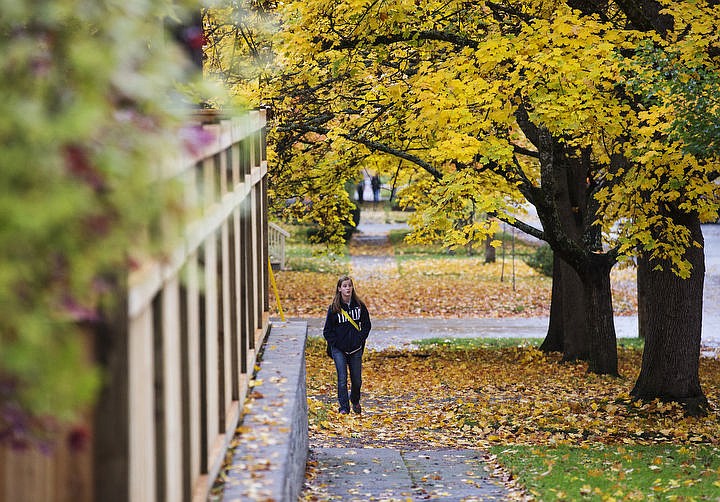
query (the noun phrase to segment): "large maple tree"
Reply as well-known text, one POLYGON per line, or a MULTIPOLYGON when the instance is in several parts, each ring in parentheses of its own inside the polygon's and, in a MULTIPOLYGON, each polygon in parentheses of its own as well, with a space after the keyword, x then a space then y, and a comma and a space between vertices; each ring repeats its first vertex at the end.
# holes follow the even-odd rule
MULTIPOLYGON (((587 358, 591 372, 617 374, 617 359, 609 272, 616 262, 640 255, 665 272, 684 278, 702 278, 702 264, 687 250, 702 244, 696 228, 699 221, 717 218, 716 157, 700 157, 676 125, 688 101, 662 84, 662 69, 648 53, 671 54, 711 74, 717 69, 718 36, 713 29, 720 15, 712 2, 509 1, 286 1, 278 9, 281 29, 275 38, 279 74, 265 90, 277 118, 272 162, 273 194, 277 201, 295 200, 285 210, 316 220, 329 236, 338 236, 353 204, 344 186, 367 167, 396 177, 402 203, 415 209, 412 238, 418 241, 441 241, 452 247, 495 234, 502 220, 551 244, 567 279, 554 297, 574 298, 557 323, 567 358, 587 358), (534 205, 543 228, 536 228, 523 221, 523 206, 534 205)), ((680 71, 678 78, 693 81, 693 71, 680 71)), ((699 338, 686 341, 699 348, 699 338)))

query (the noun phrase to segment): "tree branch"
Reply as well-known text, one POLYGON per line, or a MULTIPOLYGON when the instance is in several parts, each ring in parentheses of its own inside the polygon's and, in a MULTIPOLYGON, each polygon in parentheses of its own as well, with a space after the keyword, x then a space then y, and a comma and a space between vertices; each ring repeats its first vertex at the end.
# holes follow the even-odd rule
POLYGON ((536 151, 530 150, 525 148, 518 145, 513 145, 513 149, 515 153, 515 154, 519 154, 538 159, 540 154, 536 151))
POLYGON ((500 214, 496 213, 492 215, 501 221, 508 224, 521 231, 538 239, 545 241, 546 239, 545 233, 541 230, 534 227, 514 217, 510 217, 509 215, 505 214, 500 214))
POLYGON ((504 5, 490 1, 489 0, 486 4, 496 16, 496 19, 500 19, 500 16, 503 15, 508 16, 519 19, 528 24, 532 22, 535 19, 533 17, 525 13, 521 10, 510 6, 504 5))
POLYGON ((342 136, 351 141, 362 144, 371 150, 375 150, 383 152, 408 161, 420 167, 429 173, 437 180, 442 179, 442 173, 429 163, 418 157, 407 152, 384 144, 377 141, 370 140, 357 136, 347 134, 342 136))
POLYGON ((668 32, 673 30, 674 24, 674 20, 672 16, 659 14, 663 7, 657 0, 614 0, 615 5, 624 13, 634 28, 643 31, 655 31, 659 34, 664 37, 668 32))
MULTIPOLYGON (((378 36, 367 40, 368 45, 374 46, 379 45, 389 45, 402 42, 411 42, 420 40, 431 41, 440 41, 447 42, 459 47, 464 47, 477 48, 479 44, 476 40, 460 35, 439 30, 424 30, 405 33, 397 33, 378 36)), ((326 40, 321 43, 322 50, 338 50, 355 48, 363 44, 364 40, 357 38, 339 40, 337 41, 330 41, 326 40)), ((320 40, 314 40, 316 43, 320 40)))
MULTIPOLYGON (((346 133, 340 135, 344 138, 355 143, 361 144, 373 151, 379 151, 408 161, 420 167, 429 173, 437 180, 442 179, 442 173, 428 162, 418 157, 400 149, 385 144, 378 141, 370 140, 355 134, 346 133)), ((305 124, 289 123, 276 129, 280 132, 313 132, 318 134, 325 135, 329 133, 330 129, 310 124, 327 122, 332 116, 326 115, 317 118, 305 124)))
POLYGON ((515 117, 517 122, 527 139, 537 148, 539 141, 539 132, 537 126, 530 120, 529 115, 523 103, 521 103, 517 108, 515 112, 515 117))

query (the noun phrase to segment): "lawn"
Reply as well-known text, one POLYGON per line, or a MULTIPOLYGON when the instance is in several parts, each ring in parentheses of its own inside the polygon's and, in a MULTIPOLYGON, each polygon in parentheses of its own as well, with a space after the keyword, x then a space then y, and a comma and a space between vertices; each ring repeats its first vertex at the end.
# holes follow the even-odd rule
POLYGON ((514 445, 489 448, 500 462, 514 473, 517 479, 530 494, 543 501, 562 500, 720 500, 720 452, 717 445, 697 444, 686 445, 672 444, 652 444, 648 445, 606 445, 576 446, 561 445, 546 447, 514 445))

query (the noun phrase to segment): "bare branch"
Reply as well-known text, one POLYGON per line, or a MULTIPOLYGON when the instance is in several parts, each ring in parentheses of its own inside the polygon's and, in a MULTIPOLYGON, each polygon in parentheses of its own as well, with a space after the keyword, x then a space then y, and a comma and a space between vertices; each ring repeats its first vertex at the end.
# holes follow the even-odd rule
MULTIPOLYGON (((441 41, 451 43, 458 47, 464 47, 477 48, 479 44, 476 40, 453 33, 439 30, 425 30, 405 33, 397 33, 378 36, 369 40, 368 45, 374 46, 381 45, 389 45, 404 42, 413 42, 422 40, 427 41, 441 41)), ((361 39, 354 38, 350 39, 344 39, 338 42, 325 40, 322 45, 322 50, 338 50, 356 48, 364 42, 361 39)))

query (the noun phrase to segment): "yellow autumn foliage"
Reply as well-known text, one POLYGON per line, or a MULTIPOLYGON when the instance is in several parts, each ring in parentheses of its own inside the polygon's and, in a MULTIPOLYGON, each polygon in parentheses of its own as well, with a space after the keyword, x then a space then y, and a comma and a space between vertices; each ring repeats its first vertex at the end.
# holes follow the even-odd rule
MULTIPOLYGON (((672 217, 653 218, 668 204, 710 220, 717 217, 718 185, 710 181, 718 169, 717 158, 698 162, 672 134, 672 124, 680 118, 682 100, 661 89, 649 89, 647 85, 663 75, 639 55, 639 48, 650 46, 679 54, 682 61, 717 70, 718 8, 705 2, 660 2, 674 19, 675 30, 662 36, 654 30, 631 30, 627 12, 613 2, 602 5, 603 13, 589 14, 560 1, 483 2, 441 1, 290 0, 279 4, 265 43, 252 46, 274 50, 273 64, 257 65, 277 72, 258 75, 254 100, 272 104, 277 128, 271 135, 271 197, 283 214, 319 224, 328 236, 341 232, 343 227, 329 215, 334 211, 345 215, 353 206, 341 193, 365 172, 378 172, 392 179, 404 204, 417 210, 413 224, 418 242, 439 241, 451 247, 482 236, 486 226, 475 224, 494 214, 512 222, 519 204, 542 202, 532 193, 541 183, 537 146, 527 135, 539 127, 552 133, 556 155, 583 159, 587 166, 588 188, 599 189, 600 211, 590 216, 603 231, 606 244, 629 256, 642 250, 671 263, 675 271, 686 276, 689 268, 682 255, 688 243, 674 228, 672 217), (288 198, 308 197, 302 212, 282 206, 288 198)), ((226 74, 233 74, 232 61, 225 59, 226 74)), ((254 12, 268 24, 257 3, 254 12)), ((690 72, 678 77, 692 79, 690 72)))

